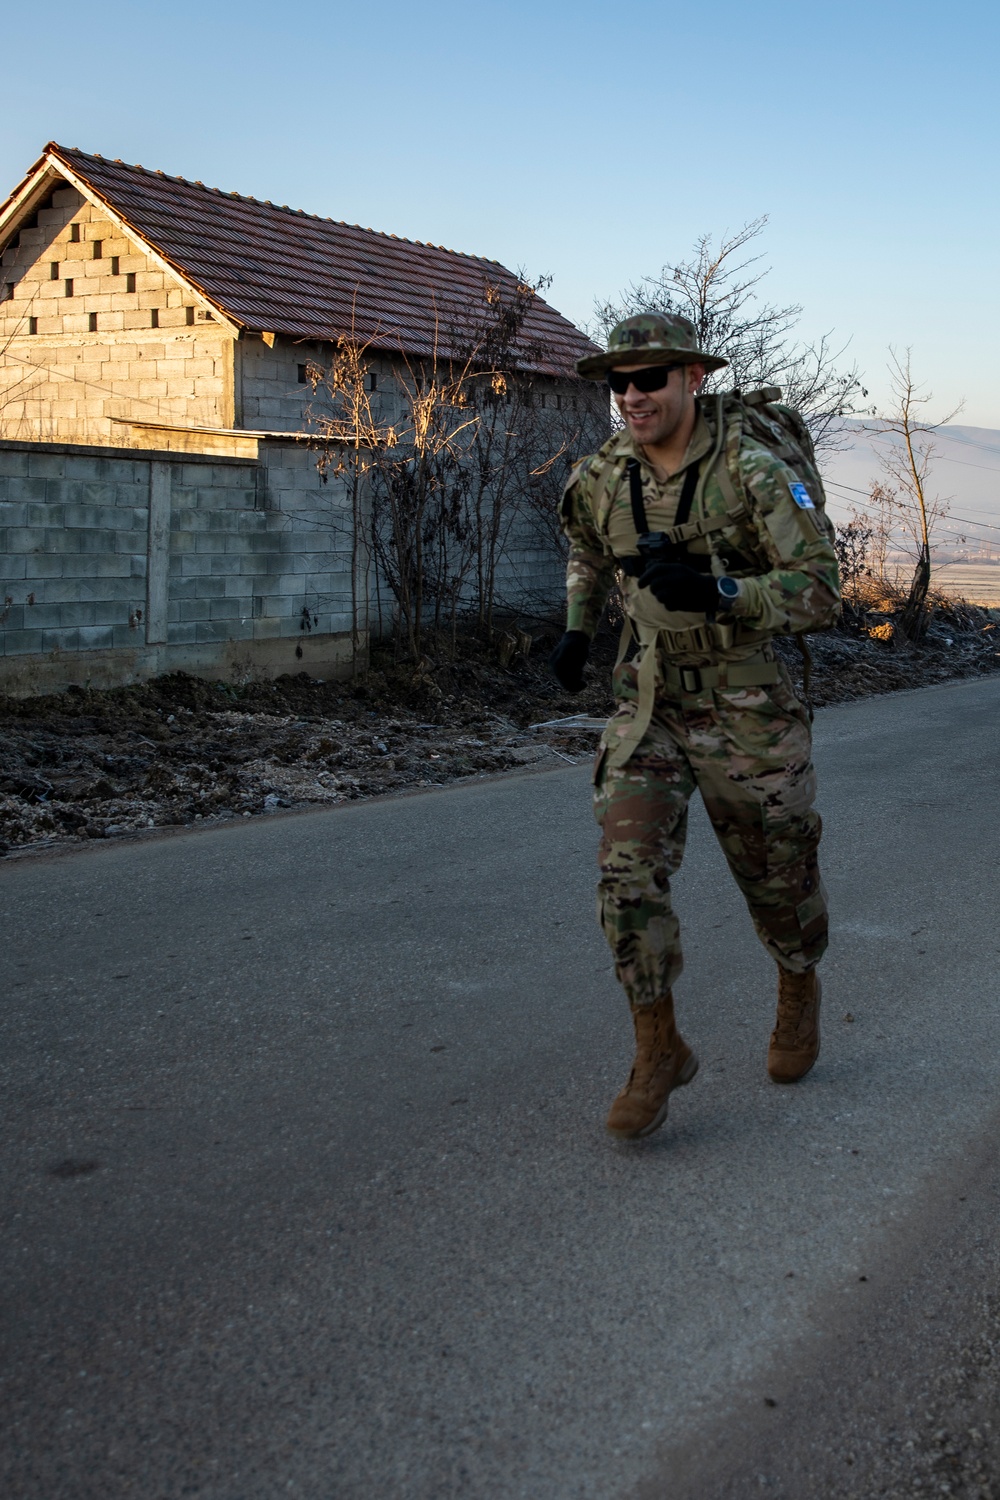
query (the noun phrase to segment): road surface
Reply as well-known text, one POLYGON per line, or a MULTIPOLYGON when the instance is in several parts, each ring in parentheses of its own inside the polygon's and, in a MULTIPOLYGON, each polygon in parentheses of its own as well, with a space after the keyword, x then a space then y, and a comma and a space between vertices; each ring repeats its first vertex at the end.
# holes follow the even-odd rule
POLYGON ((992 1440, 930 1432, 941 1402, 969 1403, 997 1272, 998 832, 1000 678, 883 697, 822 712, 815 726, 832 916, 822 1059, 802 1085, 779 1089, 764 1074, 774 977, 700 812, 676 891, 689 961, 677 993, 682 1026, 703 1060, 697 1082, 676 1097, 666 1129, 635 1148, 608 1141, 602 1118, 629 1065, 629 1026, 593 912, 595 838, 585 765, 0 865, 3 948, 3 1365, 0 1494, 34 1500, 276 1500, 415 1500, 879 1494, 874 1473, 951 1465, 961 1484, 992 1440))

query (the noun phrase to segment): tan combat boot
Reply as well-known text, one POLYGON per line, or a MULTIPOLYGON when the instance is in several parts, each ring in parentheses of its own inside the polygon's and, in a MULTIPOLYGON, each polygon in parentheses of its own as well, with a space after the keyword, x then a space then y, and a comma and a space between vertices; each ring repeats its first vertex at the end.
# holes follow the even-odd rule
POLYGON ((819 1054, 820 1046, 819 1015, 821 996, 821 985, 815 969, 799 975, 779 967, 779 994, 775 1028, 771 1034, 767 1062, 767 1070, 772 1080, 779 1083, 796 1082, 811 1069, 819 1054))
POLYGON ((672 1090, 691 1081, 698 1070, 698 1059, 678 1034, 675 1023, 672 993, 650 1006, 634 1007, 632 1012, 637 1042, 636 1056, 627 1083, 613 1103, 607 1121, 607 1130, 618 1139, 635 1139, 649 1135, 659 1128, 667 1117, 669 1095, 672 1090))

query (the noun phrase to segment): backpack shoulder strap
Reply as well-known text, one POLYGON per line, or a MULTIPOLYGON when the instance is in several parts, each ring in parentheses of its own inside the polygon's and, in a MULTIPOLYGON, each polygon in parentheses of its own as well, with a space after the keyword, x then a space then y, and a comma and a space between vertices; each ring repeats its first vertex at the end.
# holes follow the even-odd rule
POLYGON ((625 468, 621 461, 610 457, 604 458, 599 453, 591 470, 593 486, 590 499, 590 505, 593 521, 598 532, 602 537, 606 537, 607 524, 617 487, 625 472, 625 468))
POLYGON ((747 514, 747 505, 741 493, 742 485, 739 478, 738 455, 743 432, 743 410, 741 400, 719 392, 711 401, 713 407, 714 441, 710 456, 704 465, 697 492, 698 511, 704 516, 703 503, 704 488, 713 473, 726 501, 727 515, 725 520, 706 524, 713 531, 747 514), (734 466, 736 474, 735 483, 733 475, 734 466))

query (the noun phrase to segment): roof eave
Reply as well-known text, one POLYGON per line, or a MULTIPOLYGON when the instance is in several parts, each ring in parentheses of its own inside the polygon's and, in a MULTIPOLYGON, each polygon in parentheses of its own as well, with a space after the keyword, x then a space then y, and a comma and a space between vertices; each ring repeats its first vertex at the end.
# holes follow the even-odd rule
POLYGON ((43 199, 47 196, 54 178, 63 174, 52 167, 48 146, 45 152, 32 166, 21 181, 0 207, 0 255, 6 249, 10 241, 18 231, 24 219, 32 214, 43 199))
POLYGON ((193 292, 206 308, 215 312, 223 323, 238 335, 246 326, 200 286, 178 265, 172 261, 113 205, 111 201, 64 160, 54 142, 50 143, 39 165, 49 167, 47 177, 54 175, 61 177, 73 186, 89 201, 100 209, 120 231, 124 237, 134 242, 164 273, 181 282, 193 292))

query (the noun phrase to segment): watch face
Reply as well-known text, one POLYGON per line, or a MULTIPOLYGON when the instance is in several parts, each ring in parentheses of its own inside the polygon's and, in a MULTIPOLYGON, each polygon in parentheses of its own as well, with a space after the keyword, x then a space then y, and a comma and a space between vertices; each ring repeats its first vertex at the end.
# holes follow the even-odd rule
POLYGON ((734 599, 739 595, 739 584, 737 580, 728 577, 724 577, 718 580, 718 587, 719 591, 725 598, 734 599))

